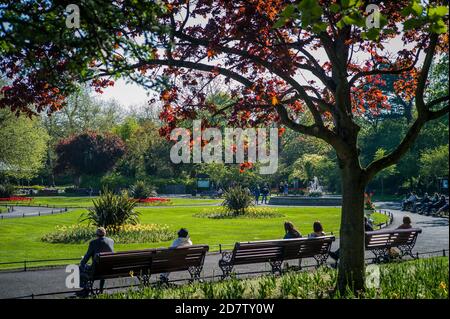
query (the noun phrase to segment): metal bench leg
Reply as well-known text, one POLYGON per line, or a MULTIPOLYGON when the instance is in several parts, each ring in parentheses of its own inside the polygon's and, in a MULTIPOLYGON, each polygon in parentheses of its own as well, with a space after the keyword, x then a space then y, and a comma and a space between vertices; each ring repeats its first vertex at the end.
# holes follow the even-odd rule
POLYGON ((316 255, 313 257, 316 261, 316 264, 317 262, 316 268, 318 268, 324 264, 325 264, 328 258, 328 254, 319 254, 321 255, 316 255))
POLYGON ((199 267, 193 266, 192 266, 188 268, 188 270, 191 276, 191 280, 190 281, 192 282, 196 280, 200 280, 201 270, 202 272, 202 266, 197 266, 199 267))
POLYGON ((272 269, 272 273, 274 274, 278 272, 281 276, 282 272, 282 265, 283 261, 282 260, 280 261, 276 261, 270 262, 271 267, 272 269))
POLYGON ((234 267, 232 264, 219 264, 219 266, 221 269, 223 273, 221 276, 222 281, 223 280, 230 276, 231 273, 234 267))
POLYGON ((417 259, 418 257, 413 255, 412 253, 413 245, 407 245, 403 246, 398 246, 399 251, 400 249, 401 255, 400 253, 400 258, 402 258, 407 255, 408 255, 414 259, 417 259))

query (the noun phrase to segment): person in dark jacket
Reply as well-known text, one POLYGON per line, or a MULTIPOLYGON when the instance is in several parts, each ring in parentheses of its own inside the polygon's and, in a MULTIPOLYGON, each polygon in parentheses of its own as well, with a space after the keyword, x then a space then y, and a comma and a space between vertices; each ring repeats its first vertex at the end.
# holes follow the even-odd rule
POLYGON ((257 184, 256 187, 254 189, 253 193, 255 200, 255 204, 258 205, 259 198, 261 193, 260 190, 259 186, 257 184))
POLYGON ((285 234, 284 239, 290 239, 297 238, 301 238, 302 236, 298 230, 296 230, 295 226, 290 222, 288 221, 284 223, 285 234))
MULTIPOLYGON (((84 282, 83 285, 83 290, 80 294, 84 294, 87 292, 85 287, 86 279, 89 275, 89 273, 92 269, 95 263, 95 256, 100 253, 105 252, 114 252, 114 241, 110 238, 106 237, 106 231, 104 227, 99 227, 96 232, 97 238, 91 241, 90 241, 87 252, 83 257, 80 263, 80 272, 81 278, 80 282, 84 282), (90 259, 92 259, 92 267, 87 264, 90 259)), ((105 281, 103 278, 100 282, 100 290, 102 293, 105 281)))
POLYGON ((262 197, 261 200, 261 204, 267 204, 267 198, 269 194, 269 189, 268 185, 266 185, 262 188, 261 193, 262 197))

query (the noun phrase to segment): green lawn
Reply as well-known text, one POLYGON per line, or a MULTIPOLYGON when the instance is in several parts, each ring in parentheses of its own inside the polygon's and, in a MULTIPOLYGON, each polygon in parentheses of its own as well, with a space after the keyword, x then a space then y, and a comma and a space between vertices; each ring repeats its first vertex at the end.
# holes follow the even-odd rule
MULTIPOLYGON (((154 223, 167 225, 175 231, 182 227, 186 227, 189 231, 194 244, 209 244, 212 251, 218 250, 218 244, 233 244, 237 241, 261 240, 282 238, 284 234, 283 223, 286 219, 292 221, 304 236, 311 232, 313 221, 320 220, 324 226, 326 232, 339 233, 340 209, 336 208, 292 207, 277 208, 285 217, 266 219, 218 219, 196 218, 191 215, 209 209, 203 206, 181 207, 138 208, 141 213, 141 223, 154 223)), ((80 258, 86 252, 87 244, 55 244, 45 243, 40 240, 43 235, 53 231, 56 225, 70 225, 77 222, 84 209, 78 209, 64 214, 36 217, 0 220, 0 263, 4 262, 30 260, 66 258, 80 258)), ((116 251, 145 248, 169 246, 170 242, 160 242, 145 244, 119 244, 115 246, 116 251)), ((0 265, 0 268, 12 268, 12 265, 0 265)))
MULTIPOLYGON (((4 204, 40 206, 63 207, 85 208, 92 206, 92 200, 98 198, 97 196, 89 197, 85 196, 85 197, 57 196, 39 196, 35 197, 30 197, 34 200, 30 201, 10 202, 0 202, 0 204, 4 204)), ((190 205, 191 206, 204 205, 217 204, 223 201, 219 199, 189 198, 170 198, 170 205, 164 204, 162 205, 173 206, 181 205, 186 206, 190 205)))

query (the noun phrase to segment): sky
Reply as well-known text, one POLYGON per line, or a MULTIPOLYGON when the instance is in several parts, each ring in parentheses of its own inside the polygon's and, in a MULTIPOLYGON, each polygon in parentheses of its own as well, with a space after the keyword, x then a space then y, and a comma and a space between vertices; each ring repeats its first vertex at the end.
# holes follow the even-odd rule
POLYGON ((111 87, 104 89, 102 94, 93 92, 93 95, 101 99, 108 100, 114 99, 122 106, 126 109, 129 109, 133 106, 140 106, 146 104, 151 98, 147 94, 148 90, 143 88, 138 85, 131 83, 126 83, 125 80, 120 79, 115 81, 115 85, 111 87))

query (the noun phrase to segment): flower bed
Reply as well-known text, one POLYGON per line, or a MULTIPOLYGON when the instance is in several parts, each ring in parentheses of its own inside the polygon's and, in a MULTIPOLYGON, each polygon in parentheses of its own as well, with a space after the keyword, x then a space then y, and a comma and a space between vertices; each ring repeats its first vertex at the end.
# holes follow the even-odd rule
POLYGON ((150 198, 137 199, 138 203, 146 205, 169 205, 171 204, 171 200, 167 198, 155 197, 148 197, 150 198))
POLYGON ((0 201, 9 202, 13 202, 26 201, 30 201, 34 200, 32 198, 24 197, 14 196, 10 196, 12 197, 0 198, 0 201))
POLYGON ((216 219, 223 219, 240 218, 259 219, 274 218, 283 217, 284 215, 280 213, 276 210, 272 208, 262 207, 250 207, 246 209, 244 214, 236 215, 229 211, 224 207, 215 207, 202 211, 204 212, 198 213, 193 215, 194 217, 216 219))
MULTIPOLYGON (((143 243, 163 242, 175 239, 176 235, 174 231, 170 230, 168 226, 155 224, 145 224, 129 225, 121 225, 118 230, 114 232, 107 228, 107 236, 113 239, 116 244, 143 243)), ((75 224, 77 225, 65 226, 57 226, 54 232, 44 235, 41 239, 42 241, 52 243, 78 244, 87 242, 95 238, 96 227, 83 224, 75 224)))

